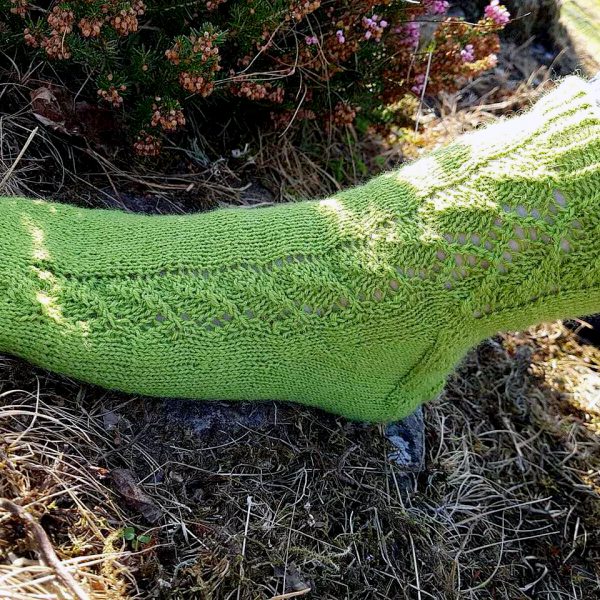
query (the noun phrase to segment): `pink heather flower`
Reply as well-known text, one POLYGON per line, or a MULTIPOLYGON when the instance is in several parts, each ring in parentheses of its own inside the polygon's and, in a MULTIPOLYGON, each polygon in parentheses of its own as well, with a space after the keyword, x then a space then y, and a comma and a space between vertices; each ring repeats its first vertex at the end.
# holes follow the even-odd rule
POLYGON ((394 29, 394 33, 401 35, 403 38, 400 43, 404 46, 415 49, 418 46, 420 38, 420 25, 417 21, 411 20, 403 25, 394 29))
POLYGON ((336 33, 337 38, 339 43, 341 44, 345 43, 345 38, 342 30, 338 30, 336 33))
POLYGON ((425 75, 423 74, 417 74, 415 77, 415 84, 411 87, 411 91, 417 95, 419 95, 423 92, 425 80, 425 75))
POLYGON ((362 24, 365 30, 364 39, 368 40, 372 39, 376 42, 380 42, 384 29, 390 24, 382 18, 375 14, 370 17, 362 17, 362 24))
POLYGON ((491 54, 488 56, 488 60, 489 68, 493 68, 497 66, 498 60, 498 58, 496 54, 491 54))
POLYGON ((500 5, 498 0, 491 0, 490 4, 484 8, 484 13, 485 17, 491 20, 499 27, 503 27, 509 22, 510 18, 510 14, 504 5, 500 5))
POLYGON ((426 13, 432 15, 438 15, 446 13, 449 7, 449 2, 445 0, 424 0, 423 4, 426 10, 426 13))
POLYGON ((475 58, 474 52, 474 48, 472 44, 467 44, 464 49, 461 50, 460 54, 463 61, 464 62, 469 63, 474 62, 475 58))
POLYGON ((314 45, 318 44, 318 38, 315 36, 307 36, 305 39, 305 43, 308 45, 314 45))

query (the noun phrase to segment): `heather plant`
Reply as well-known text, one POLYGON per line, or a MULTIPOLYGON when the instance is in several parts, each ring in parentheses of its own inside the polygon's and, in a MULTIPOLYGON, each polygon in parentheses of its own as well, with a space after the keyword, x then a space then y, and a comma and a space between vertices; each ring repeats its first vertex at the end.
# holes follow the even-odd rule
POLYGON ((499 46, 498 33, 510 19, 507 10, 496 0, 492 0, 477 24, 446 16, 449 5, 445 0, 423 0, 419 4, 390 0, 346 0, 340 3, 317 0, 212 0, 188 2, 170 2, 163 0, 86 0, 58 1, 0 0, 4 49, 14 45, 22 55, 34 53, 41 59, 48 79, 59 77, 80 94, 86 94, 118 113, 135 154, 157 156, 165 139, 186 127, 186 113, 195 107, 207 122, 228 113, 248 114, 263 126, 287 131, 308 122, 326 131, 360 122, 384 127, 389 108, 408 95, 420 96, 457 89, 467 80, 494 66, 499 46))

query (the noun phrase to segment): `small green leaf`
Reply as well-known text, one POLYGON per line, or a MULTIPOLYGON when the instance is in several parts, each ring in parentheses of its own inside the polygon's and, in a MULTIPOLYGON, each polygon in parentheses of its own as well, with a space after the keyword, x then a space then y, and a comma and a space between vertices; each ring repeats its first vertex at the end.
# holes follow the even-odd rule
POLYGON ((135 537, 135 529, 132 527, 125 527, 122 532, 122 536, 125 540, 130 541, 134 539, 135 537))
POLYGON ((137 537, 137 541, 141 544, 146 544, 150 542, 151 541, 151 537, 147 535, 140 535, 137 537))

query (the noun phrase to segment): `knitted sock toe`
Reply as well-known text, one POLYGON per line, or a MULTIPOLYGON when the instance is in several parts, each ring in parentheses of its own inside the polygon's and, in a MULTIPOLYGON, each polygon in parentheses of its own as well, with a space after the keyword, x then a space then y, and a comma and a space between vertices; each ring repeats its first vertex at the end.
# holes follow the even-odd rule
POLYGON ((408 414, 419 404, 435 396, 469 347, 499 330, 517 329, 545 320, 600 311, 600 115, 584 80, 568 78, 528 113, 460 138, 456 143, 410 165, 329 198, 250 211, 237 209, 187 216, 144 216, 21 199, 4 199, 0 204, 0 251, 5 259, 0 270, 0 349, 56 371, 110 388, 156 396, 237 400, 277 399, 304 403, 357 419, 385 422, 408 414))

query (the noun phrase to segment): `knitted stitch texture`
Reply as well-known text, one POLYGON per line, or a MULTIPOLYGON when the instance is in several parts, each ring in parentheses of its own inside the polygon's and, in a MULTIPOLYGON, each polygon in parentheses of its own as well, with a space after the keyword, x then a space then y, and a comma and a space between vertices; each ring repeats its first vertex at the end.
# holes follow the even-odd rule
POLYGON ((573 76, 543 98, 528 113, 465 136, 453 144, 407 166, 328 198, 253 210, 229 209, 188 216, 146 216, 18 198, 0 199, 0 349, 57 372, 109 388, 155 396, 235 400, 280 399, 319 407, 354 419, 388 421, 402 417, 439 393, 447 376, 471 346, 498 331, 517 329, 542 321, 588 314, 600 310, 600 113, 584 81, 573 76))

